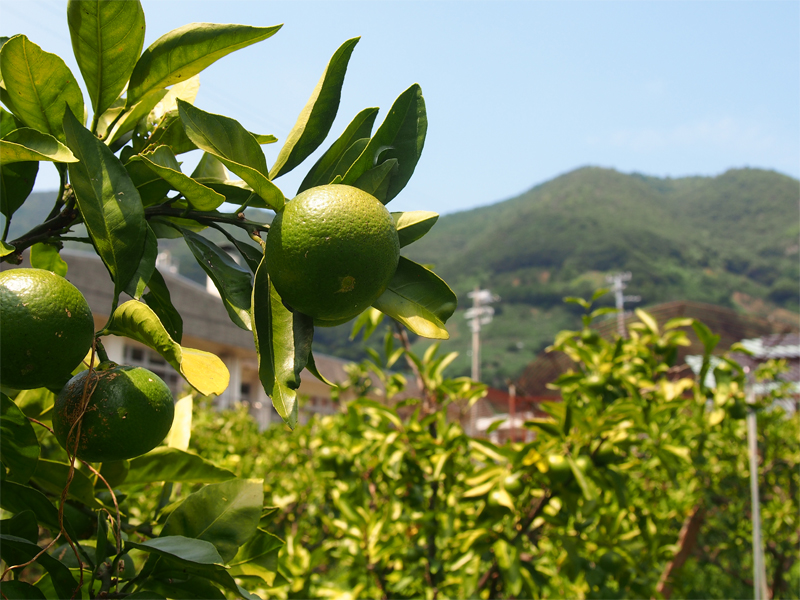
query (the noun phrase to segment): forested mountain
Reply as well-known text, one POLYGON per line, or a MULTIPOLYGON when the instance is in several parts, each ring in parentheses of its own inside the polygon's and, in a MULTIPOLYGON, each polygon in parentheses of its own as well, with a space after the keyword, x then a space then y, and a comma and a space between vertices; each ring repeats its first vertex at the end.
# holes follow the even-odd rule
MULTIPOLYGON (((672 300, 693 300, 731 307, 744 312, 772 313, 797 322, 796 312, 800 309, 800 263, 797 250, 800 237, 800 181, 772 171, 749 169, 732 170, 716 177, 658 178, 591 167, 572 171, 503 202, 441 217, 427 236, 403 250, 416 261, 431 265, 457 292, 461 306, 448 325, 452 338, 442 346, 461 353, 453 369, 468 374, 470 334, 462 312, 470 303, 466 293, 478 285, 499 295, 494 322, 483 327, 483 380, 499 387, 518 375, 560 329, 578 326, 577 311, 563 304, 564 296, 587 295, 606 284, 607 273, 629 270, 633 276, 626 293, 642 296, 641 307, 672 300)), ((350 326, 315 331, 316 350, 356 358, 361 354, 360 346, 347 344, 350 326)), ((12 220, 12 234, 25 232, 26 221, 45 217, 53 201, 38 198, 12 220)), ((183 273, 200 281, 205 276, 183 245, 172 248, 183 273)))

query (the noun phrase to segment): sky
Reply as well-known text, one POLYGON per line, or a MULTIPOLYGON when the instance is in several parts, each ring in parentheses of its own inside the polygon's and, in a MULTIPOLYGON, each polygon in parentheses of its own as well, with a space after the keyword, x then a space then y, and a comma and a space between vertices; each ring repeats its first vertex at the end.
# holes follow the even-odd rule
MULTIPOLYGON (((800 178, 800 3, 792 1, 673 1, 579 2, 466 0, 454 1, 255 1, 144 0, 146 47, 168 31, 191 22, 240 23, 261 26, 285 24, 274 37, 224 57, 202 73, 197 107, 234 118, 252 132, 286 138, 335 49, 347 39, 362 36, 350 60, 339 112, 328 139, 310 159, 275 183, 291 198, 309 167, 363 107, 380 106, 376 128, 396 97, 414 82, 421 84, 429 120, 425 149, 410 183, 388 207, 392 210, 431 210, 445 214, 505 200, 564 173, 588 164, 661 177, 716 176, 732 168, 764 168, 800 178)), ((55 0, 0 0, 0 35, 23 33, 48 52, 58 53, 77 76, 66 21, 66 2, 55 0)), ((36 191, 56 189, 58 181, 54 167, 41 167, 36 191)), ((280 143, 263 147, 270 166, 277 156, 280 143)), ((184 170, 189 173, 200 156, 183 155, 184 170)))

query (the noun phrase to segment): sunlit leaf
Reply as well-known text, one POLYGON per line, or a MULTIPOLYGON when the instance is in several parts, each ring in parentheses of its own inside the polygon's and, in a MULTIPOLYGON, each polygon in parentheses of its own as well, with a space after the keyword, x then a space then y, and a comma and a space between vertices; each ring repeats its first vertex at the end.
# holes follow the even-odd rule
POLYGON ((78 160, 72 153, 69 148, 60 143, 55 137, 28 127, 23 127, 12 131, 0 139, 0 163, 7 164, 28 161, 46 161, 66 163, 74 162, 78 160))
POLYGON ((391 213, 397 229, 401 247, 407 246, 425 235, 433 226, 439 218, 438 213, 427 211, 411 211, 409 212, 395 212, 391 213))

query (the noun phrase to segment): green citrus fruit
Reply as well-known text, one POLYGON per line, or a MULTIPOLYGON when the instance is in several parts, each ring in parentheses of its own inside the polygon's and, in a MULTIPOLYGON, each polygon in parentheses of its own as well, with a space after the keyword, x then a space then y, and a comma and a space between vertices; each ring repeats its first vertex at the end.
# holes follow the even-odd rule
POLYGON ((0 379, 4 385, 17 389, 30 389, 42 387, 61 387, 69 378, 71 373, 91 349, 94 336, 94 322, 88 303, 80 291, 63 277, 44 269, 18 268, 0 272, 0 379))
POLYGON ((393 218, 381 202, 366 192, 350 186, 334 184, 315 187, 303 192, 287 203, 271 224, 265 250, 270 277, 282 300, 295 310, 313 317, 317 325, 327 326, 348 321, 370 306, 385 290, 396 270, 399 259, 399 239, 393 218))
POLYGON ((80 415, 84 389, 93 390, 82 420, 76 456, 92 462, 102 462, 132 458, 146 453, 158 445, 166 436, 172 425, 174 414, 174 404, 172 395, 166 384, 155 374, 145 368, 104 363, 94 371, 83 371, 71 379, 56 398, 53 409, 53 429, 59 443, 71 452, 74 448, 77 426, 73 431, 68 442, 69 431, 80 415))

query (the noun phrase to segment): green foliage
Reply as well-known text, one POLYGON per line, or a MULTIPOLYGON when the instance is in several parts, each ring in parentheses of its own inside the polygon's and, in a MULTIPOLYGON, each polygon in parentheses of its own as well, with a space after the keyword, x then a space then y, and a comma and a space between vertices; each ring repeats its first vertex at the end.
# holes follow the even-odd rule
MULTIPOLYGON (((226 413, 197 412, 192 448, 224 464, 240 477, 267 471, 266 502, 279 507, 267 529, 287 542, 279 553, 279 572, 288 582, 268 595, 281 598, 336 597, 581 597, 586 598, 651 597, 670 592, 673 597, 743 597, 752 592, 750 501, 744 422, 729 414, 728 407, 743 400, 745 374, 729 356, 716 369, 717 388, 707 390, 668 360, 686 338, 672 323, 661 331, 652 329, 651 317, 643 312, 625 340, 606 341, 586 330, 561 332, 554 346, 573 356, 579 367, 557 381, 563 401, 541 405, 549 416, 527 422, 534 441, 497 444, 465 434, 467 408, 484 390, 466 379, 449 379, 442 373, 453 357, 438 354, 436 344, 422 358, 395 348, 388 334, 383 355, 375 353, 353 373, 348 391, 362 394, 387 389, 386 404, 362 397, 340 403, 335 414, 314 417, 288 437, 280 426, 259 434, 243 407, 226 413), (406 379, 384 370, 406 355, 425 384, 425 398, 399 400, 406 379), (696 513, 700 515, 696 541, 681 543, 681 531, 696 513), (673 561, 684 551, 689 559, 681 566, 673 561)), ((767 551, 767 575, 774 597, 790 597, 798 584, 797 518, 800 417, 772 405, 783 392, 777 390, 754 406, 758 416, 762 523, 767 551)), ((760 375, 771 379, 780 368, 773 364, 760 375)))
MULTIPOLYGON (((297 388, 305 365, 319 378, 311 352, 313 319, 287 308, 269 280, 264 240, 275 212, 283 211, 288 198, 272 179, 297 167, 323 143, 336 116, 347 67, 358 37, 347 41, 337 50, 270 170, 262 146, 278 141, 274 136, 253 134, 231 117, 209 113, 193 105, 203 69, 236 50, 270 38, 281 28, 196 22, 166 33, 143 51, 145 18, 140 1, 69 1, 66 12, 73 50, 89 96, 86 103, 76 79, 60 57, 46 52, 23 35, 3 39, 0 54, 0 99, 9 111, 0 109, 0 211, 4 218, 0 258, 17 265, 29 248, 31 265, 66 275, 67 266, 58 254, 66 243, 88 245, 102 260, 114 285, 113 300, 84 367, 90 370, 106 357, 100 338, 110 335, 128 337, 156 351, 201 395, 224 393, 230 374, 218 356, 182 345, 183 321, 155 264, 164 240, 184 241, 199 271, 211 278, 234 325, 253 332, 261 383, 289 426, 297 424, 297 388), (47 202, 30 192, 41 162, 55 163, 61 187, 47 202), (177 155, 196 149, 205 152, 193 174, 183 174, 177 155), (232 243, 243 267, 220 246, 232 243)), ((272 510, 264 507, 264 472, 243 478, 186 448, 192 431, 188 412, 180 408, 166 444, 143 455, 94 465, 69 454, 55 443, 51 427, 54 390, 15 390, 3 385, 0 448, 3 514, 0 555, 5 567, 0 580, 4 597, 49 598, 89 597, 256 598, 244 588, 265 590, 281 584, 276 560, 283 541, 264 530, 272 510)), ((424 99, 416 84, 402 93, 374 138, 370 136, 377 109, 364 110, 306 178, 321 186, 350 175, 353 185, 365 189, 387 204, 406 185, 420 157, 427 127, 424 99), (361 143, 342 160, 353 134, 361 143)), ((408 260, 403 269, 423 269, 426 277, 405 293, 404 317, 446 338, 444 323, 455 309, 455 297, 442 279, 408 260)), ((406 244, 417 240, 431 228, 436 215, 427 213, 401 223, 406 244)), ((93 389, 76 392, 75 428, 92 426, 86 411, 93 389)), ((2 351, 25 353, 24 341, 7 348, 2 351)), ((135 443, 114 438, 115 450, 135 443)), ((136 451, 104 454, 130 457, 136 451)))

